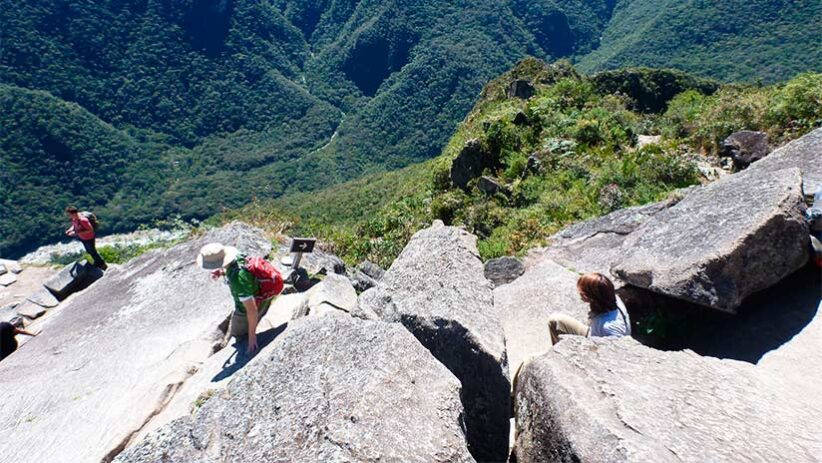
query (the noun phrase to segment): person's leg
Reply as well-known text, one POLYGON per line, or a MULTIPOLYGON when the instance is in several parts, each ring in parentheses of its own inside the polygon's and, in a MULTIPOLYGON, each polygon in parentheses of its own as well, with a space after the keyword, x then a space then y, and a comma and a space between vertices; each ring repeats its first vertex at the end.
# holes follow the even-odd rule
MULTIPOLYGON (((249 328, 247 314, 234 311, 230 319, 228 332, 230 336, 236 337, 239 339, 244 336, 248 335, 249 328)), ((269 308, 268 306, 267 306, 258 311, 258 324, 266 314, 269 308)))
POLYGON ((107 266, 105 262, 99 254, 96 249, 95 237, 89 240, 81 240, 87 253, 91 256, 94 262, 94 265, 104 270, 107 266))
POLYGON ((233 336, 239 340, 245 339, 243 338, 248 335, 248 325, 247 316, 245 313, 241 313, 235 310, 232 314, 229 324, 229 328, 228 330, 229 336, 233 336))
POLYGON ((270 307, 270 305, 268 305, 259 310, 258 313, 258 326, 263 317, 266 315, 270 307))
POLYGON ((585 324, 566 314, 562 313, 554 313, 549 318, 549 332, 552 344, 559 342, 559 336, 567 334, 585 336, 587 336, 589 327, 585 324))

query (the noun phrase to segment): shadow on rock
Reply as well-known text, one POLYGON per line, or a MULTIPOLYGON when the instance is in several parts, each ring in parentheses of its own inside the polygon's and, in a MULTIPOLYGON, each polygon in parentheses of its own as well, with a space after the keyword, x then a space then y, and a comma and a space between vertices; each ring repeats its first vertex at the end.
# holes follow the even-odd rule
POLYGON ((258 348, 257 353, 250 355, 246 354, 247 344, 247 339, 240 340, 236 341, 232 347, 235 349, 235 353, 227 359, 223 366, 223 370, 212 379, 212 382, 218 382, 233 375, 247 365, 251 359, 284 332, 288 324, 284 324, 257 334, 258 348))
POLYGON ((816 316, 822 294, 822 276, 819 269, 810 263, 772 287, 749 296, 739 308, 736 315, 725 314, 639 288, 627 286, 619 291, 629 310, 633 323, 634 338, 647 346, 663 350, 675 350, 690 349, 701 355, 756 363, 767 353, 782 346, 805 328, 816 316))
POLYGON ((822 295, 822 272, 814 264, 809 264, 773 287, 751 296, 742 305, 737 316, 720 319, 696 332, 690 348, 699 354, 756 363, 768 352, 780 347, 802 331, 816 317, 822 295))
POLYGON ((477 347, 470 333, 462 325, 446 320, 435 321, 436 329, 431 329, 414 317, 402 316, 401 322, 433 355, 439 361, 459 379, 462 385, 461 399, 465 412, 465 431, 470 453, 479 461, 506 461, 508 452, 510 401, 510 382, 503 374, 498 361, 477 347))

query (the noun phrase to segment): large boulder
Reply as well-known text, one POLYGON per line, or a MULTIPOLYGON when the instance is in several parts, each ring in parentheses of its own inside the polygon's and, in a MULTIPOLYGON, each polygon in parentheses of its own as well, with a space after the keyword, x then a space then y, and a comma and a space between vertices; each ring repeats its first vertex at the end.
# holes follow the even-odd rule
POLYGON ((724 140, 720 148, 720 156, 731 158, 738 169, 744 168, 751 164, 764 158, 769 154, 770 150, 767 133, 756 131, 745 130, 743 131, 735 132, 724 140))
POLYGON ((26 300, 45 308, 51 308, 56 307, 59 303, 58 299, 54 295, 53 293, 44 287, 42 287, 27 297, 26 300))
MULTIPOLYGON (((550 246, 531 250, 525 260, 526 268, 534 267, 545 261, 554 261, 566 267, 582 273, 597 272, 609 276, 611 267, 622 259, 625 253, 621 247, 627 236, 660 212, 672 207, 684 197, 689 190, 683 190, 673 194, 667 199, 656 203, 619 210, 598 218, 592 219, 569 226, 552 236, 550 246)), ((618 281, 614 283, 620 285, 618 281)))
POLYGON ((459 382, 400 326, 377 321, 366 321, 338 315, 300 320, 277 339, 264 360, 247 367, 229 384, 226 390, 208 399, 193 416, 180 419, 149 435, 147 439, 119 455, 115 461, 132 463, 166 461, 183 462, 348 461, 405 461, 472 462, 460 425, 462 411, 459 382))
POLYGON ((772 172, 789 168, 798 168, 802 171, 804 193, 811 196, 822 184, 822 128, 819 128, 800 138, 791 142, 780 148, 775 150, 765 158, 751 165, 749 169, 755 171, 772 172))
POLYGON ((518 258, 508 256, 498 258, 489 260, 484 264, 484 276, 496 286, 507 284, 519 278, 524 272, 525 268, 522 262, 518 258))
POLYGON ((470 181, 481 176, 484 169, 491 167, 491 161, 490 157, 484 150, 481 142, 477 139, 468 140, 458 155, 452 162, 450 173, 450 177, 454 186, 464 189, 466 189, 470 181))
POLYGON ((209 398, 223 393, 234 378, 242 371, 259 362, 265 362, 277 344, 275 340, 285 332, 289 326, 296 326, 292 321, 292 315, 308 302, 305 292, 286 295, 280 295, 273 301, 268 311, 257 325, 257 336, 259 351, 255 354, 248 355, 245 341, 237 339, 201 362, 193 364, 192 371, 197 370, 175 392, 173 396, 158 414, 154 415, 129 441, 127 447, 140 442, 148 435, 177 419, 188 416, 209 398))
POLYGON ((102 461, 119 452, 133 433, 137 432, 149 418, 159 411, 200 362, 209 357, 222 341, 225 322, 234 304, 224 283, 211 281, 207 273, 194 264, 200 246, 212 241, 219 241, 256 254, 266 255, 271 245, 259 230, 240 224, 233 224, 207 233, 199 239, 164 250, 149 252, 118 268, 110 268, 105 277, 86 291, 76 295, 53 310, 38 336, 30 340, 14 355, 0 363, 0 387, 6 396, 16 399, 0 401, 0 428, 6 430, 0 437, 0 455, 11 462, 73 462, 102 461))
POLYGON ((510 387, 503 330, 494 310, 491 286, 483 274, 483 266, 476 249, 476 237, 459 228, 447 227, 437 220, 430 228, 417 232, 377 286, 361 295, 361 304, 387 321, 401 322, 441 362, 462 382, 469 450, 480 461, 501 461, 506 459, 508 450, 510 387))
POLYGON ((587 320, 588 305, 581 300, 576 289, 576 285, 579 275, 549 260, 547 260, 524 273, 521 277, 509 284, 500 286, 494 290, 494 301, 496 310, 504 328, 509 367, 513 376, 524 361, 533 356, 544 354, 552 347, 548 329, 548 318, 552 313, 557 312, 568 314, 581 321, 587 320))
POLYGON ((802 267, 808 258, 808 227, 803 218, 804 204, 799 169, 787 169, 773 172, 744 172, 692 191, 677 204, 658 213, 628 236, 622 244, 624 256, 611 270, 617 277, 635 286, 723 311, 733 313, 746 296, 770 286, 802 267))
POLYGON ((810 414, 803 402, 795 402, 784 396, 768 374, 742 362, 701 357, 689 351, 663 352, 643 346, 630 338, 613 339, 572 337, 562 341, 548 353, 525 364, 518 377, 515 404, 517 423, 515 454, 517 463, 552 461, 629 462, 727 462, 738 461, 741 454, 752 461, 811 461, 822 447, 818 434, 819 414, 810 414))
POLYGON ((333 274, 325 277, 321 284, 314 287, 309 291, 308 298, 308 304, 310 308, 315 309, 323 305, 327 305, 334 309, 346 312, 351 312, 357 306, 357 294, 349 280, 345 277, 340 275, 333 274))
POLYGON ((345 276, 334 274, 330 274, 325 277, 322 282, 311 288, 306 294, 306 303, 300 307, 298 311, 294 314, 294 318, 300 318, 307 315, 314 316, 320 316, 332 313, 341 312, 350 314, 357 308, 358 296, 351 282, 345 276))
POLYGON ((522 79, 512 80, 506 91, 507 98, 512 98, 529 99, 536 93, 536 89, 530 81, 522 79))
POLYGON ((84 261, 79 261, 68 265, 44 283, 43 286, 54 294, 57 299, 62 300, 66 298, 70 295, 87 287, 103 275, 101 270, 84 261))

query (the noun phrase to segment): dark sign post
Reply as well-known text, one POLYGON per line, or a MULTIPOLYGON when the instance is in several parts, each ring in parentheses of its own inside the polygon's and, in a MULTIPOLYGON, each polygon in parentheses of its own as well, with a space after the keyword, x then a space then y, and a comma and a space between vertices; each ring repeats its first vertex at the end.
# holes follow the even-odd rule
POLYGON ((303 253, 312 253, 317 239, 312 238, 293 238, 290 250, 294 255, 292 262, 292 269, 298 269, 303 253))

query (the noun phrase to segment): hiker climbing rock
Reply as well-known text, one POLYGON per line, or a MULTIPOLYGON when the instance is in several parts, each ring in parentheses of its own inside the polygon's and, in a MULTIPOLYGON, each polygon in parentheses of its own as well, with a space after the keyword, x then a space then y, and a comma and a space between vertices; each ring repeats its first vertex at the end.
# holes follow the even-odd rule
POLYGON ((107 265, 96 249, 96 240, 97 218, 93 213, 85 211, 81 212, 74 206, 70 206, 65 209, 71 220, 72 224, 64 233, 68 236, 78 238, 82 243, 87 253, 92 257, 95 266, 103 270, 107 269, 107 265))
POLYGON ((36 336, 37 334, 16 327, 10 323, 6 322, 0 322, 0 361, 1 361, 12 353, 19 347, 15 336, 19 335, 36 336))
POLYGON ((590 305, 589 318, 589 324, 585 324, 564 313, 554 313, 549 318, 549 331, 552 344, 557 344, 560 335, 567 334, 596 337, 623 336, 630 336, 631 332, 629 315, 621 300, 616 296, 613 283, 605 276, 599 273, 589 273, 580 277, 577 283, 577 289, 582 300, 590 305))
POLYGON ((274 298, 282 292, 284 285, 283 278, 274 266, 262 257, 248 257, 233 246, 225 246, 219 243, 209 243, 202 248, 197 259, 198 264, 202 269, 212 270, 211 277, 216 280, 223 277, 229 286, 235 305, 230 321, 228 333, 239 340, 241 336, 246 335, 248 340, 247 353, 252 354, 258 349, 256 334, 257 324, 267 312, 274 298))

